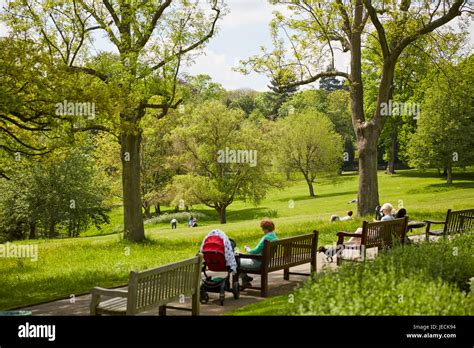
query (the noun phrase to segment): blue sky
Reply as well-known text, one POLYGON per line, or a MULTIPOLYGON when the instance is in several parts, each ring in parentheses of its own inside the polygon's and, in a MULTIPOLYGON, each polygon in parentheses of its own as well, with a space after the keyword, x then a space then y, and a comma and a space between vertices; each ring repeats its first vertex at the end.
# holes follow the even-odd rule
MULTIPOLYGON (((226 0, 230 12, 220 21, 218 34, 212 38, 204 50, 203 54, 196 59, 193 65, 182 70, 194 74, 208 74, 217 82, 221 83, 226 89, 251 88, 260 91, 267 90, 268 81, 264 76, 253 73, 249 75, 243 75, 232 70, 238 63, 240 59, 245 59, 253 55, 258 54, 261 46, 271 47, 269 24, 274 10, 285 10, 282 6, 269 5, 268 0, 226 0)), ((336 68, 343 70, 347 70, 347 56, 339 55, 336 59, 336 68)), ((95 41, 96 48, 100 50, 108 50, 112 47, 104 40, 103 35, 95 41)), ((470 40, 472 46, 474 43, 474 24, 471 20, 469 29, 471 35, 470 40)), ((0 36, 5 35, 6 29, 0 22, 0 36)), ((1 8, 7 0, 0 0, 1 8)), ((458 26, 453 23, 453 27, 458 26)))

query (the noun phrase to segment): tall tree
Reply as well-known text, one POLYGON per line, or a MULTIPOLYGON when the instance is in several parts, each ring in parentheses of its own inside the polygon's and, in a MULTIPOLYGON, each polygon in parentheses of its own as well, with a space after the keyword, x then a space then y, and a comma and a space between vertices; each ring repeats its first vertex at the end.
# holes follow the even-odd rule
POLYGON ((474 92, 474 54, 457 66, 449 68, 449 75, 439 74, 439 76, 431 81, 431 86, 426 92, 416 133, 410 139, 408 150, 411 165, 421 168, 437 167, 446 168, 448 185, 452 184, 453 178, 452 171, 453 167, 465 167, 474 163, 474 157, 472 150, 474 143, 472 135, 474 131, 474 100, 472 96, 474 92))
POLYGON ((197 1, 181 0, 177 1, 163 0, 148 2, 144 1, 78 0, 49 1, 45 0, 25 0, 16 2, 10 2, 4 16, 14 35, 29 35, 34 39, 45 43, 58 65, 63 66, 73 79, 75 74, 87 74, 95 79, 94 83, 102 83, 115 92, 115 112, 88 124, 79 130, 116 131, 121 147, 123 199, 124 209, 124 235, 128 240, 139 241, 145 238, 142 214, 140 175, 140 146, 142 130, 140 122, 148 110, 159 110, 157 118, 164 117, 170 109, 176 108, 181 104, 177 83, 180 67, 189 55, 202 47, 215 34, 217 21, 223 16, 223 5, 217 0, 211 0, 208 6, 197 1), (91 43, 94 31, 101 31, 118 52, 118 59, 104 54, 94 57, 91 43), (105 119, 114 119, 115 130, 101 123, 105 119))
MULTIPOLYGON (((252 70, 265 73, 271 77, 280 69, 292 70, 297 82, 286 84, 288 88, 312 83, 323 77, 342 77, 349 82, 352 123, 356 135, 359 159, 358 215, 370 215, 379 203, 377 168, 377 147, 379 138, 386 120, 381 114, 382 108, 392 97, 396 64, 402 52, 421 37, 438 29, 463 13, 472 11, 466 0, 408 1, 404 0, 387 2, 383 1, 361 0, 275 1, 271 3, 287 4, 292 14, 288 16, 277 13, 271 28, 281 28, 291 43, 289 52, 293 56, 284 58, 285 52, 278 46, 274 52, 265 52, 264 57, 253 57, 243 63, 243 71, 248 72, 252 70), (380 78, 377 83, 377 96, 376 105, 372 114, 367 114, 364 103, 364 85, 362 77, 362 48, 369 36, 376 36, 382 55, 382 66, 380 78), (349 53, 350 61, 350 71, 346 72, 336 70, 326 71, 321 68, 328 65, 335 67, 334 59, 336 50, 342 50, 349 53), (287 35, 288 31, 294 34, 287 35)), ((273 29, 272 33, 276 36, 278 31, 273 29)))
POLYGON ((202 104, 194 109, 190 117, 172 133, 179 162, 186 164, 188 174, 174 179, 175 188, 171 190, 181 197, 189 197, 193 202, 197 201, 216 210, 222 223, 226 223, 226 209, 237 199, 249 200, 257 203, 263 198, 270 187, 279 183, 271 173, 271 162, 269 157, 270 145, 263 132, 256 124, 246 119, 245 114, 242 110, 228 108, 223 104, 217 101, 211 101, 202 104))

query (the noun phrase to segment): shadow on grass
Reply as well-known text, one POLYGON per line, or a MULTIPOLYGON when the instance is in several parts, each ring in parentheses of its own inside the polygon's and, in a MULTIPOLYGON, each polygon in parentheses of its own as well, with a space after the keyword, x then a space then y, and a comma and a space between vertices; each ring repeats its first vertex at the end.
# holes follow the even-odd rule
MULTIPOLYGON (((256 207, 252 208, 240 209, 237 211, 231 211, 227 212, 227 220, 229 221, 236 222, 246 220, 252 220, 258 218, 268 217, 269 212, 270 214, 270 209, 265 207, 256 207)), ((270 217, 274 217, 276 216, 272 216, 270 217)))
MULTIPOLYGON (((437 171, 429 170, 424 171, 414 170, 407 170, 398 172, 394 175, 399 177, 416 178, 436 178, 440 180, 444 181, 446 180, 443 175, 439 175, 437 171)), ((456 183, 456 180, 469 180, 474 181, 474 171, 455 171, 453 174, 454 183, 456 183)))
POLYGON ((455 182, 451 185, 448 185, 444 183, 427 185, 425 186, 415 188, 408 191, 406 192, 409 194, 418 194, 422 193, 424 194, 429 193, 444 192, 451 191, 459 189, 470 189, 474 188, 474 181, 470 181, 472 182, 455 182))
MULTIPOLYGON (((340 196, 349 195, 353 195, 357 196, 357 190, 350 190, 352 191, 336 192, 336 193, 316 194, 314 198, 313 196, 312 198, 308 195, 303 195, 295 197, 292 197, 291 200, 296 201, 301 201, 314 199, 323 198, 327 198, 340 196)), ((287 198, 281 198, 283 199, 279 199, 276 201, 282 202, 289 201, 289 199, 287 198)))

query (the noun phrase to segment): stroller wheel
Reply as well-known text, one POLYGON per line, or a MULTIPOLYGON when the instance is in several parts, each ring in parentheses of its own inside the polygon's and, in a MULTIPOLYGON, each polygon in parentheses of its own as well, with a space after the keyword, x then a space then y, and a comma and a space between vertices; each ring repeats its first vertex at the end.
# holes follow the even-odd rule
POLYGON ((201 291, 200 296, 200 303, 203 304, 207 304, 209 300, 209 296, 207 292, 203 291, 201 291))
POLYGON ((234 298, 235 299, 239 299, 240 295, 240 287, 239 282, 234 282, 233 284, 233 288, 232 290, 234 298))

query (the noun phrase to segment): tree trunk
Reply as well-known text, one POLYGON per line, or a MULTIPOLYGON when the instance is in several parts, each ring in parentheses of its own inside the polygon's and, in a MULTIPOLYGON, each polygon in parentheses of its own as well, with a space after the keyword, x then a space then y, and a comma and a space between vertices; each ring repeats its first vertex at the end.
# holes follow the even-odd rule
POLYGON ((396 143, 397 139, 397 135, 396 133, 392 133, 391 138, 391 142, 389 150, 390 152, 389 161, 387 169, 387 174, 395 174, 395 170, 394 168, 396 153, 397 144, 396 143))
POLYGON ((159 216, 160 213, 161 215, 161 208, 160 203, 156 203, 158 204, 154 204, 155 214, 155 216, 159 216))
POLYGON ((49 228, 49 238, 54 238, 55 234, 55 225, 54 223, 50 223, 49 228))
POLYGON ((313 183, 311 180, 308 179, 306 180, 308 185, 310 196, 311 198, 315 197, 313 183))
POLYGON ((452 185, 452 168, 451 166, 447 166, 446 171, 447 172, 446 179, 447 185, 452 185))
POLYGON ((127 131, 120 136, 121 149, 122 169, 123 198, 124 210, 124 237, 129 240, 135 242, 143 241, 145 237, 142 213, 142 209, 140 185, 140 162, 139 151, 141 139, 141 134, 139 130, 135 130, 138 134, 133 131, 127 131))
POLYGON ((144 203, 144 210, 145 216, 147 219, 151 219, 152 218, 151 211, 151 205, 147 203, 144 203))
POLYGON ((30 227, 29 239, 36 239, 36 224, 31 222, 30 227))
POLYGON ((222 224, 226 224, 226 206, 223 206, 215 208, 219 215, 220 223, 222 224))
POLYGON ((358 216, 366 216, 372 214, 377 206, 379 205, 378 184, 377 169, 377 152, 376 141, 370 144, 363 139, 358 142, 359 154, 359 179, 358 202, 358 216))

